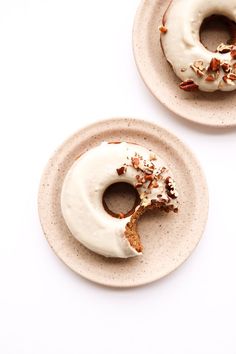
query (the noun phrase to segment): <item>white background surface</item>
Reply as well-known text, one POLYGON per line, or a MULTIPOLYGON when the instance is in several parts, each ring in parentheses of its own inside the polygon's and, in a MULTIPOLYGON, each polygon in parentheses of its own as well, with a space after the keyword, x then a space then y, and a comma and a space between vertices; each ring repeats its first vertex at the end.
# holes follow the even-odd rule
POLYGON ((1 167, 0 201, 1 215, 0 262, 0 354, 159 354, 236 354, 236 245, 235 186, 236 176, 236 131, 216 131, 198 127, 182 121, 160 105, 150 94, 139 77, 133 59, 131 41, 133 20, 139 0, 90 0, 0 0, 0 108, 1 126, 0 133, 1 167), (61 263, 52 252, 42 234, 37 215, 37 193, 40 176, 49 157, 57 146, 69 135, 85 124, 113 116, 129 116, 147 119, 169 128, 187 143, 199 158, 207 176, 210 194, 210 214, 205 234, 199 246, 187 263, 172 275, 152 285, 132 290, 114 290, 97 286, 77 276, 61 263))

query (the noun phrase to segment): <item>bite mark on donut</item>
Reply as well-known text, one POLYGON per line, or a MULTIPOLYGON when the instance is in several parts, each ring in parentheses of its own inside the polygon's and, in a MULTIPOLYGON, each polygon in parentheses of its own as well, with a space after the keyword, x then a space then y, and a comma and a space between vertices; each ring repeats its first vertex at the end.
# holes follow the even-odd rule
POLYGON ((125 236, 128 240, 130 244, 136 251, 140 253, 143 251, 143 247, 140 236, 137 229, 138 227, 138 222, 141 216, 146 212, 150 210, 159 210, 168 213, 172 211, 175 213, 178 213, 178 208, 176 208, 172 205, 166 205, 165 201, 161 202, 156 200, 153 200, 151 205, 150 205, 146 207, 141 207, 133 214, 129 223, 127 223, 125 230, 125 236))

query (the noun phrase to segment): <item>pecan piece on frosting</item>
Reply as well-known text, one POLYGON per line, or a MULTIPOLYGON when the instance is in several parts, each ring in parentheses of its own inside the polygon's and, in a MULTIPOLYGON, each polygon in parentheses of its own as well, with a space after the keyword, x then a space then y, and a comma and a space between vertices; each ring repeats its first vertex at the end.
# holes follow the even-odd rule
POLYGON ((127 169, 127 167, 123 166, 121 167, 116 170, 118 175, 120 176, 126 173, 127 169))
POLYGON ((236 79, 236 74, 232 73, 227 75, 230 80, 235 81, 236 79))
POLYGON ((233 46, 231 45, 226 45, 223 43, 222 43, 217 47, 216 51, 223 54, 228 53, 232 50, 233 46))
POLYGON ((139 167, 140 159, 137 157, 132 157, 131 159, 133 167, 136 169, 139 167))
POLYGON ((197 89, 198 87, 197 83, 196 85, 195 82, 192 80, 187 80, 185 81, 181 83, 180 83, 179 87, 181 87, 179 88, 185 91, 193 91, 197 89))
POLYGON ((233 84, 234 86, 234 81, 233 83, 234 79, 233 81, 229 76, 230 75, 226 75, 224 76, 223 77, 223 81, 227 84, 232 86, 233 84))
POLYGON ((224 62, 224 64, 223 62, 221 66, 222 68, 225 73, 229 73, 230 71, 230 64, 226 62, 224 62))
POLYGON ((195 61, 193 65, 198 69, 201 71, 202 71, 206 68, 204 68, 204 62, 202 60, 199 60, 195 61))
POLYGON ((212 58, 211 62, 210 63, 210 69, 214 72, 218 71, 220 68, 220 64, 221 64, 220 60, 216 58, 212 58))
POLYGON ((215 81, 215 77, 212 75, 208 75, 205 80, 206 81, 210 82, 215 81))
POLYGON ((203 77, 204 75, 205 68, 204 66, 204 62, 202 60, 198 60, 196 61, 191 65, 190 66, 193 71, 200 77, 203 77))
POLYGON ((236 59, 236 47, 233 47, 235 48, 231 50, 231 55, 232 59, 236 59))

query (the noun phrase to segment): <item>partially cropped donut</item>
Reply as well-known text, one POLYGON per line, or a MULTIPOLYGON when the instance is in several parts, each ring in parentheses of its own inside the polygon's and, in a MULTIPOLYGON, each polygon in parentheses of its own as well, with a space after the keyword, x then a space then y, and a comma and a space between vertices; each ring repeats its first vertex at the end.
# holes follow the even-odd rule
POLYGON ((178 194, 175 186, 175 182, 170 172, 161 159, 151 151, 141 146, 122 142, 117 144, 103 143, 99 146, 92 149, 85 153, 76 160, 66 175, 63 185, 61 195, 61 208, 64 219, 73 236, 85 246, 91 250, 106 257, 116 257, 125 258, 142 255, 142 246, 140 238, 137 232, 137 222, 140 216, 148 209, 158 208, 167 212, 171 211, 178 212, 178 194), (111 185, 118 182, 125 182, 135 187, 139 195, 140 199, 138 205, 129 217, 120 213, 116 219, 104 209, 103 202, 103 196, 106 189, 111 185))
POLYGON ((171 65, 177 76, 182 80, 180 88, 186 91, 191 91, 197 89, 208 92, 213 92, 217 90, 226 91, 232 91, 236 89, 236 57, 235 32, 233 37, 232 44, 220 44, 215 52, 211 52, 204 47, 200 40, 200 29, 203 21, 213 15, 220 15, 228 18, 232 28, 235 30, 236 14, 236 2, 231 0, 172 0, 163 18, 162 26, 160 26, 162 48, 167 60, 171 65))

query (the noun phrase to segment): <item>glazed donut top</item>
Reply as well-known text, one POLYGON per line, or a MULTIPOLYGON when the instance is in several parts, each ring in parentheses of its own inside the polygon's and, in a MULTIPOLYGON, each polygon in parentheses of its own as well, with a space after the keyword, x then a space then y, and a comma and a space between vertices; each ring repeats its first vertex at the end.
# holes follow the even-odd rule
POLYGON ((198 88, 203 91, 212 92, 217 90, 228 91, 236 90, 236 46, 223 44, 219 45, 216 52, 214 53, 206 49, 200 41, 200 28, 204 20, 212 15, 222 15, 235 22, 236 20, 236 2, 231 0, 173 0, 170 4, 163 18, 163 26, 160 27, 162 48, 168 61, 172 66, 177 76, 183 81, 179 87, 189 92, 190 91, 198 88))
POLYGON ((170 210, 177 211, 178 205, 177 199, 178 195, 175 187, 175 183, 166 167, 165 168, 162 160, 149 150, 143 147, 137 145, 125 143, 114 144, 102 143, 101 145, 86 152, 74 163, 67 174, 63 184, 61 195, 61 208, 64 219, 73 236, 89 249, 99 254, 109 257, 117 257, 126 258, 136 256, 142 254, 133 247, 125 236, 125 230, 131 219, 138 210, 147 208, 156 202, 159 207, 162 206, 170 210), (118 182, 126 182, 136 187, 140 197, 140 203, 131 216, 119 219, 113 217, 104 210, 103 203, 103 195, 106 189, 111 185, 118 182))

